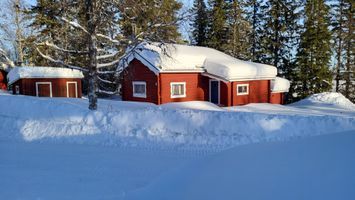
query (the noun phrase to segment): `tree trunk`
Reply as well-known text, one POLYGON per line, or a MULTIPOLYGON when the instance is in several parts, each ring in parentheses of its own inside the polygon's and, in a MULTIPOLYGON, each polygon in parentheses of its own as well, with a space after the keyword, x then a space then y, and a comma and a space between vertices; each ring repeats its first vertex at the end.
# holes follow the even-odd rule
POLYGON ((96 0, 86 0, 85 2, 87 14, 86 12, 86 18, 88 26, 88 39, 89 61, 89 84, 88 89, 89 105, 89 109, 92 110, 96 110, 97 108, 97 93, 96 95, 97 87, 97 47, 96 28, 95 11, 94 7, 96 4, 96 0))
POLYGON ((341 65, 341 60, 343 47, 342 46, 342 38, 343 24, 342 20, 343 10, 343 1, 340 1, 339 21, 339 26, 338 41, 337 58, 336 75, 335 79, 336 81, 336 89, 335 87, 336 92, 339 92, 340 73, 341 65))
POLYGON ((20 0, 16 0, 15 5, 15 14, 16 32, 16 39, 17 57, 17 65, 22 65, 23 63, 24 54, 23 56, 23 50, 22 39, 23 41, 21 29, 20 14, 20 0))

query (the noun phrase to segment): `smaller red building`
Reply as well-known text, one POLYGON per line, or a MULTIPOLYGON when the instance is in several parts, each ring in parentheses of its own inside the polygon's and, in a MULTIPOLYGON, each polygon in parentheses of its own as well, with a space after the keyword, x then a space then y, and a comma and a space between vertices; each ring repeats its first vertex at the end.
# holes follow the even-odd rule
POLYGON ((9 84, 12 88, 13 94, 18 94, 34 96, 43 97, 58 97, 81 98, 82 96, 82 90, 81 79, 85 76, 78 70, 70 69, 66 68, 44 67, 16 67, 10 71, 8 75, 9 84))
POLYGON ((4 70, 0 69, 0 90, 7 90, 7 78, 6 80, 7 72, 4 70))
POLYGON ((283 104, 284 92, 288 92, 289 86, 288 80, 277 77, 277 69, 273 66, 239 60, 214 49, 202 47, 172 44, 161 45, 154 43, 141 43, 134 51, 129 53, 126 57, 128 61, 124 67, 122 85, 122 99, 129 101, 151 102, 156 104, 160 104, 172 102, 195 101, 209 101, 218 105, 225 106, 231 106, 242 105, 250 103, 268 103, 283 104))

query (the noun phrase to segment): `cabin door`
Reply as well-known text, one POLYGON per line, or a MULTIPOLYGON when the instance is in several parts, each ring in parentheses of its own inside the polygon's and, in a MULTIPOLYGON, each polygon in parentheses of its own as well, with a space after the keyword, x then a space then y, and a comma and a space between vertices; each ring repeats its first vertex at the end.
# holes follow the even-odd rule
POLYGON ((71 82, 67 82, 67 97, 72 98, 76 98, 78 97, 77 86, 77 82, 73 82, 75 81, 71 82))
POLYGON ((210 90, 209 101, 213 103, 218 105, 219 103, 220 105, 220 82, 218 80, 214 80, 210 79, 209 86, 210 90))
POLYGON ((52 86, 51 82, 37 82, 35 83, 36 85, 36 96, 41 97, 52 97, 52 86))

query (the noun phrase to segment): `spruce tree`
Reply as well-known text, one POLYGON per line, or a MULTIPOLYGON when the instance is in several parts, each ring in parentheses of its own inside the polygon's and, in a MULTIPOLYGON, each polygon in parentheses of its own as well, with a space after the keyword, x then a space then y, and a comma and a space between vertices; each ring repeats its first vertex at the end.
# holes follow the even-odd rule
POLYGON ((179 20, 178 13, 182 6, 183 5, 175 0, 160 0, 156 1, 146 0, 137 1, 133 0, 120 0, 120 13, 121 17, 120 24, 120 28, 122 32, 125 37, 131 37, 142 36, 142 38, 148 38, 141 34, 149 34, 149 40, 156 42, 170 42, 177 43, 181 42, 181 36, 178 30, 179 20))
POLYGON ((249 57, 251 61, 257 62, 261 62, 261 58, 262 54, 261 49, 261 38, 264 30, 263 29, 263 14, 261 11, 261 6, 262 0, 246 0, 246 13, 247 19, 251 25, 249 35, 248 37, 250 42, 249 53, 250 53, 249 57))
POLYGON ((355 47, 354 45, 355 43, 354 25, 355 27, 354 12, 354 8, 355 2, 351 0, 344 0, 344 11, 345 15, 344 26, 345 32, 344 30, 345 38, 344 36, 345 66, 345 74, 344 72, 345 80, 345 87, 343 92, 345 96, 351 100, 353 102, 355 102, 355 47))
POLYGON ((207 45, 212 48, 222 51, 225 51, 227 43, 228 43, 227 24, 226 8, 226 4, 224 0, 210 0, 209 5, 211 9, 209 17, 210 20, 208 30, 208 43, 207 45))
POLYGON ((227 14, 227 31, 228 42, 225 52, 231 56, 246 60, 250 59, 249 46, 249 42, 248 35, 250 31, 250 24, 246 19, 246 15, 244 9, 243 9, 245 5, 243 0, 226 0, 227 8, 226 10, 227 14))
POLYGON ((325 4, 324 0, 307 0, 305 8, 305 14, 304 31, 301 35, 300 45, 297 54, 297 80, 293 84, 298 98, 303 98, 311 94, 318 93, 331 90, 332 83, 331 85, 332 75, 329 66, 331 54, 330 42, 331 36, 329 29, 330 20, 329 17, 329 6, 325 4))
POLYGON ((204 0, 195 0, 193 6, 191 10, 193 17, 191 25, 192 29, 192 44, 194 45, 201 46, 205 46, 207 41, 207 37, 208 19, 206 4, 205 4, 204 0))
POLYGON ((353 7, 353 2, 346 0, 340 0, 335 2, 332 6, 333 10, 332 33, 333 31, 333 49, 335 56, 334 76, 335 80, 335 91, 343 93, 346 97, 350 99, 354 99, 355 95, 351 95, 354 93, 354 80, 351 67, 354 63, 354 60, 352 56, 354 51, 353 42, 354 44, 353 23, 354 14, 353 7))

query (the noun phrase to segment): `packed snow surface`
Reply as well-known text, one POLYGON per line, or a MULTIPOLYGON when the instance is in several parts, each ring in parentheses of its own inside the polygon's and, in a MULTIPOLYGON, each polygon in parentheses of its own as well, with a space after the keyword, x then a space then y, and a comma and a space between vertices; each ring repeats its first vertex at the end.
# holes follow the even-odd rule
POLYGON ((310 105, 321 104, 319 105, 329 104, 329 106, 334 106, 343 108, 348 109, 355 110, 355 105, 349 100, 341 94, 340 93, 332 92, 325 92, 323 93, 315 94, 310 96, 305 99, 295 103, 292 105, 305 106, 310 105))
POLYGON ((0 93, 0 199, 170 199, 302 199, 355 199, 354 189, 355 183, 355 162, 353 154, 355 145, 355 110, 327 103, 317 102, 301 102, 296 105, 288 106, 265 104, 257 104, 228 108, 220 108, 206 102, 190 102, 166 104, 161 106, 147 103, 126 102, 100 99, 98 111, 89 111, 87 99, 53 98, 41 98, 0 93))
POLYGON ((271 91, 275 93, 278 92, 288 92, 290 87, 290 82, 286 79, 278 77, 277 77, 271 81, 271 91))
POLYGON ((11 84, 22 78, 82 78, 84 77, 81 71, 73 69, 66 68, 48 67, 15 67, 9 72, 8 76, 9 84, 11 84))
POLYGON ((135 49, 135 53, 129 55, 128 62, 135 58, 139 60, 144 64, 149 67, 156 73, 163 71, 205 71, 209 74, 224 78, 229 81, 245 79, 258 79, 275 78, 278 70, 273 66, 245 61, 234 58, 217 50, 205 47, 171 44, 160 45, 156 43, 143 43, 135 49))
POLYGON ((355 199, 355 158, 353 154, 355 150, 355 131, 351 131, 281 143, 266 143, 241 146, 198 160, 158 178, 141 190, 129 192, 126 199, 136 200, 140 199, 169 200, 194 199, 213 200, 219 199, 228 200, 242 199, 255 200, 289 200, 312 199, 332 200, 336 199, 349 200, 355 199))

